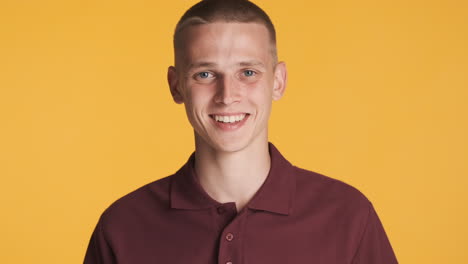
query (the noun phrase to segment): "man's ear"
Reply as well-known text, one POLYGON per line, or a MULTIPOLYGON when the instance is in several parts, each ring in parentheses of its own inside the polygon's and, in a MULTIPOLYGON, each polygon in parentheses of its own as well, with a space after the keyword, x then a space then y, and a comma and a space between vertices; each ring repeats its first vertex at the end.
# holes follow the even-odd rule
POLYGON ((286 88, 287 80, 287 71, 285 62, 280 62, 276 65, 274 75, 274 81, 272 97, 273 100, 279 100, 284 94, 286 88))
POLYGON ((179 89, 179 83, 178 76, 176 70, 177 69, 173 66, 168 67, 168 71, 167 78, 170 90, 172 96, 174 101, 178 104, 184 103, 183 102, 183 97, 180 92, 179 89))

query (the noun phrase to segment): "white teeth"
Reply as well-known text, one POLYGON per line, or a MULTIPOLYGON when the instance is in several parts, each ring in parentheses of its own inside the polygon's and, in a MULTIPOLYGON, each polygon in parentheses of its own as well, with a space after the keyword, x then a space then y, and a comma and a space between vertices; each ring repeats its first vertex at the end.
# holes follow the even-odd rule
POLYGON ((242 114, 238 115, 224 116, 214 115, 214 119, 219 122, 228 123, 232 123, 240 121, 244 119, 246 115, 247 114, 242 114))

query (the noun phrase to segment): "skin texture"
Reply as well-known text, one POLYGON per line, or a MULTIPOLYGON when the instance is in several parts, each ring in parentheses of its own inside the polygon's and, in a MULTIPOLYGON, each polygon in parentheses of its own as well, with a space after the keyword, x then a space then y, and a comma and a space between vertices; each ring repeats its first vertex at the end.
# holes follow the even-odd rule
POLYGON ((194 129, 196 149, 196 162, 195 167, 200 182, 209 195, 221 202, 236 202, 238 209, 242 208, 255 193, 266 178, 270 165, 268 150, 268 120, 271 112, 272 100, 278 100, 283 96, 286 85, 286 67, 283 62, 277 63, 273 60, 268 32, 265 26, 257 23, 237 23, 217 22, 187 27, 183 32, 185 46, 178 51, 177 67, 169 67, 168 80, 172 96, 176 103, 184 104, 188 119, 194 129), (213 114, 234 114, 246 113, 248 117, 242 126, 233 130, 221 129, 212 118, 213 114))

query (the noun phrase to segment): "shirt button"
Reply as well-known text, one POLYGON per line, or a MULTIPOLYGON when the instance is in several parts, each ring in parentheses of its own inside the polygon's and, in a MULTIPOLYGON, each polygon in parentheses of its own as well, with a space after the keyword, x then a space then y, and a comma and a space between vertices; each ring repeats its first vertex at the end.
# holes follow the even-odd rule
POLYGON ((218 213, 221 214, 225 213, 226 209, 223 207, 218 207, 217 210, 218 213))
POLYGON ((231 233, 229 233, 226 235, 226 239, 229 241, 232 241, 234 237, 235 236, 231 233))

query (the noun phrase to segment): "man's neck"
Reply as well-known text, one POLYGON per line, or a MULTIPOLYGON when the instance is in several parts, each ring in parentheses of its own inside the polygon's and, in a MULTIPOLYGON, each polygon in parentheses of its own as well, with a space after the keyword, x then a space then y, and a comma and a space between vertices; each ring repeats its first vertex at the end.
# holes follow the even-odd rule
POLYGON ((221 203, 235 202, 238 213, 249 202, 261 186, 267 177, 270 169, 270 158, 268 146, 266 139, 264 142, 255 142, 242 150, 235 152, 220 152, 215 150, 202 142, 196 142, 195 161, 195 170, 200 184, 207 193, 215 200, 221 203))

